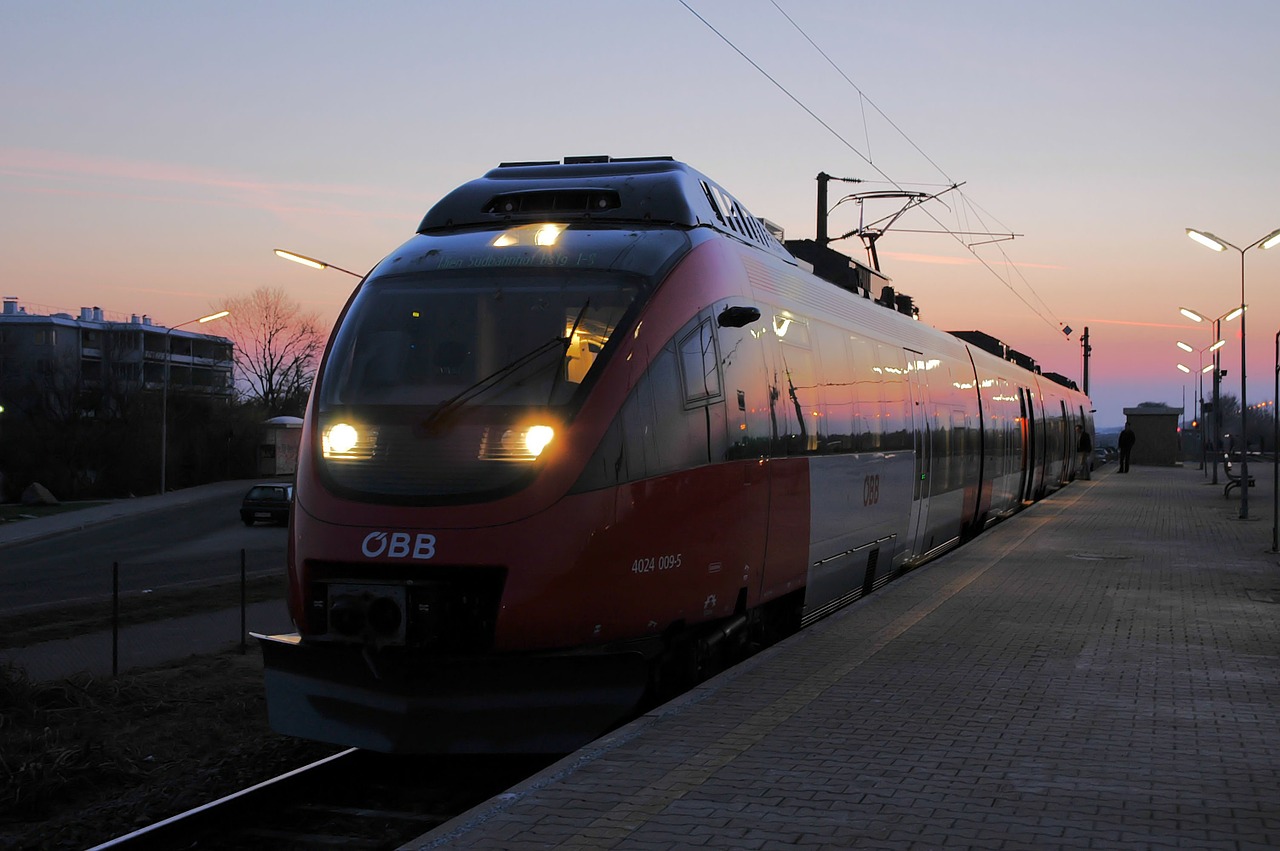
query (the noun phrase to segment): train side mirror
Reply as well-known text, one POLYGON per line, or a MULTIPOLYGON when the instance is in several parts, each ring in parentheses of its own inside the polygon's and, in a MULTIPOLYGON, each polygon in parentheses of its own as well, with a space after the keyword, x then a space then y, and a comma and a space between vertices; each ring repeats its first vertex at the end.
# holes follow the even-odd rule
POLYGON ((739 328, 744 327, 760 319, 761 315, 760 310, 754 307, 740 306, 732 306, 724 309, 717 318, 717 324, 721 327, 728 327, 739 328))

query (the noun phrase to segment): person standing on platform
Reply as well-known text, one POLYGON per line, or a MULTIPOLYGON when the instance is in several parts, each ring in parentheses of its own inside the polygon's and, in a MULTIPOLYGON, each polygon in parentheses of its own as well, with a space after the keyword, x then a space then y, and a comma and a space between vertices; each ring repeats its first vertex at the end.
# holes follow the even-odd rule
POLYGON ((1130 457, 1131 451, 1136 441, 1136 436, 1131 427, 1127 420, 1125 426, 1118 438, 1119 458, 1119 473, 1128 473, 1130 468, 1130 457))
POLYGON ((1076 425, 1077 437, 1077 449, 1079 456, 1079 477, 1083 480, 1090 480, 1093 447, 1089 432, 1080 425, 1076 425))

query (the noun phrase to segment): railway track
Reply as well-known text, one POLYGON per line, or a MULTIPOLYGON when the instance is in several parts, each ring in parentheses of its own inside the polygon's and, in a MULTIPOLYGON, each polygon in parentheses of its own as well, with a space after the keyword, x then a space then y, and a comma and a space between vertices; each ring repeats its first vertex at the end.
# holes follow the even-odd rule
POLYGON ((91 851, 139 851, 143 849, 206 849, 210 851, 271 848, 280 851, 323 848, 393 849, 511 786, 549 764, 556 756, 391 756, 350 749, 97 846, 91 851))
MULTIPOLYGON (((325 848, 392 850, 526 779, 562 756, 558 754, 528 755, 391 755, 351 748, 97 846, 89 851, 141 851, 145 849, 219 851, 271 849, 279 851, 325 848)), ((681 658, 662 680, 661 692, 636 708, 632 718, 734 665, 790 633, 775 625, 762 644, 712 634, 716 641, 704 641, 688 659, 681 658)))

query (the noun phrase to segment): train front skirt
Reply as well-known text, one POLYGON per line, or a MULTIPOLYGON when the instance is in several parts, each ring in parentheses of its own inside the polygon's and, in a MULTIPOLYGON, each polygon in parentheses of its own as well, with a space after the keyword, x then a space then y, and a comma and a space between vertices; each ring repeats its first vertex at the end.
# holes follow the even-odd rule
POLYGON ((381 752, 412 753, 568 753, 588 743, 630 716, 646 691, 649 666, 640 652, 586 653, 415 660, 367 654, 360 646, 303 643, 298 635, 255 635, 263 649, 270 724, 277 733, 381 752))

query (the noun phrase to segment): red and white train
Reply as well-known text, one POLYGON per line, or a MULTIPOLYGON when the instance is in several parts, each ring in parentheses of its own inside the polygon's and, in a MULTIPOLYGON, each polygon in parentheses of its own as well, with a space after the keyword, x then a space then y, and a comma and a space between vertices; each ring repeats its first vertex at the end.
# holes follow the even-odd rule
POLYGON ((670 158, 621 160, 601 157, 503 165, 447 195, 427 213, 416 235, 377 265, 355 290, 328 345, 306 413, 289 541, 289 605, 297 634, 262 637, 271 724, 287 734, 389 752, 563 751, 586 743, 625 716, 661 680, 694 678, 728 648, 800 627, 859 598, 1074 478, 1076 424, 1092 431, 1089 399, 1060 377, 1053 380, 980 333, 944 333, 917 320, 876 272, 813 242, 780 243, 769 228, 708 177, 670 158))

